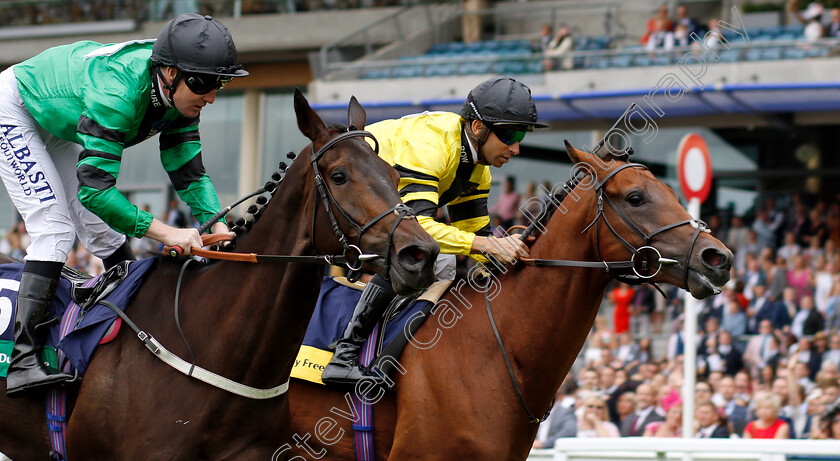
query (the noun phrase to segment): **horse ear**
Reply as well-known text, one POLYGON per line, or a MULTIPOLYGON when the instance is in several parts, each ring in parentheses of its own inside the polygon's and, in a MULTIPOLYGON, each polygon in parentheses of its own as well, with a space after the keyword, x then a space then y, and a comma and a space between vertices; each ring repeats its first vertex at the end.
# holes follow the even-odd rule
POLYGON ((298 126, 301 132, 312 141, 318 139, 323 133, 327 131, 327 127, 322 120, 310 106, 307 100, 299 89, 296 89, 294 95, 294 106, 296 114, 298 126))
POLYGON ((581 155, 582 153, 571 145, 568 140, 564 140, 565 145, 567 153, 574 164, 580 163, 585 158, 581 155))
POLYGON ((366 113, 364 109, 355 97, 356 96, 351 96, 350 102, 348 108, 348 126, 355 126, 359 130, 363 130, 365 126, 366 122, 366 113))

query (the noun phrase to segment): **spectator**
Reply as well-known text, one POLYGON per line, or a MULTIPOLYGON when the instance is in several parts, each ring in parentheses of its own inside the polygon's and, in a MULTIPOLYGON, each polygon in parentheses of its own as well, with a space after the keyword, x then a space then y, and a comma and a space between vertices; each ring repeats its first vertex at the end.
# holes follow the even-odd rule
POLYGON ((731 226, 727 232, 725 240, 727 247, 735 253, 740 249, 750 243, 749 236, 749 229, 745 226, 742 218, 738 216, 734 216, 732 219, 731 226))
POLYGON ((766 210, 758 210, 755 221, 753 222, 752 229, 756 234, 758 245, 762 248, 768 248, 775 249, 776 245, 776 239, 775 230, 772 223, 769 218, 766 210))
POLYGON ((729 332, 733 336, 740 336, 745 334, 747 330, 747 317, 744 311, 742 311, 741 306, 736 301, 732 301, 727 304, 727 308, 724 311, 723 319, 721 329, 729 332))
POLYGON ((743 294, 747 300, 752 300, 754 297, 753 288, 757 285, 765 285, 767 280, 767 276, 762 268, 758 259, 749 255, 746 269, 739 278, 743 281, 744 285, 743 294))
POLYGON ((724 365, 724 373, 729 376, 734 376, 737 372, 743 368, 743 361, 741 352, 732 343, 732 336, 729 332, 724 330, 718 334, 718 342, 717 351, 724 365))
POLYGON ((515 177, 509 175, 505 181, 503 187, 503 191, 495 205, 488 212, 498 215, 502 222, 502 225, 506 230, 515 224, 520 201, 520 196, 515 189, 515 177))
POLYGON ((793 257, 801 254, 802 249, 797 241, 796 234, 793 232, 787 232, 785 235, 784 245, 780 247, 777 251, 777 257, 781 257, 788 261, 792 261, 793 257))
POLYGON ((695 402, 698 404, 707 402, 711 401, 713 394, 711 385, 705 381, 697 381, 695 384, 695 402))
POLYGON ((611 421, 618 426, 620 425, 623 420, 635 412, 636 399, 635 393, 631 390, 625 390, 620 392, 616 401, 616 413, 611 421))
POLYGON ((609 420, 606 402, 603 398, 597 395, 589 395, 584 401, 584 409, 582 417, 577 421, 577 437, 619 437, 619 431, 617 427, 609 420))
POLYGON ((566 376, 555 396, 555 404, 547 420, 542 422, 538 430, 537 436, 533 444, 533 448, 553 448, 555 443, 558 438, 570 437, 575 437, 577 433, 577 419, 575 413, 574 403, 575 381, 571 373, 566 376))
POLYGON ((840 329, 840 275, 834 274, 832 278, 832 286, 826 305, 826 329, 833 333, 836 332, 840 329))
POLYGON ((629 332, 625 331, 619 334, 619 344, 615 354, 617 360, 619 360, 623 367, 632 368, 630 364, 634 362, 638 363, 640 348, 639 344, 633 341, 632 337, 629 332))
POLYGON ((597 371, 591 368, 586 368, 581 374, 579 385, 580 390, 588 391, 590 393, 594 393, 598 391, 598 381, 599 379, 597 371))
POLYGON ((829 349, 823 354, 822 359, 823 365, 827 362, 835 366, 840 368, 840 334, 835 333, 830 336, 829 342, 829 349))
POLYGON ((791 332, 797 340, 805 336, 811 336, 824 327, 824 320, 821 314, 814 307, 813 296, 807 295, 802 297, 801 308, 793 319, 791 327, 791 332))
POLYGON ((669 51, 673 49, 675 42, 674 33, 670 31, 668 26, 669 22, 667 19, 655 18, 653 25, 653 29, 649 36, 645 46, 646 50, 653 55, 659 49, 669 51))
POLYGON ((770 345, 770 341, 773 336, 773 325, 769 319, 764 319, 759 322, 758 335, 751 338, 748 342, 743 355, 743 359, 747 365, 756 365, 767 356, 770 345))
POLYGON ((546 58, 544 62, 544 66, 545 70, 550 70, 558 68, 569 69, 574 68, 574 63, 573 59, 568 58, 560 60, 563 56, 574 50, 574 39, 568 27, 564 25, 559 28, 557 33, 549 43, 547 47, 544 51, 546 58))
POLYGON ((663 421, 649 423, 645 428, 643 437, 681 437, 682 421, 682 401, 678 395, 674 392, 673 397, 669 396, 667 403, 663 402, 663 408, 665 412, 665 417, 663 421))
POLYGON ((608 298, 614 305, 613 314, 614 334, 621 334, 628 331, 630 320, 630 304, 633 300, 635 296, 635 290, 627 284, 623 283, 619 283, 617 287, 610 291, 608 298))
POLYGON ((735 257, 734 266, 738 275, 743 274, 746 269, 746 263, 748 256, 758 257, 764 247, 758 243, 758 235, 756 231, 752 229, 748 229, 747 234, 747 242, 736 249, 733 250, 735 257))
POLYGON ((635 412, 625 417, 621 422, 621 436, 626 437, 641 436, 647 424, 656 421, 662 421, 665 416, 657 411, 655 401, 655 390, 649 384, 640 384, 636 390, 636 408, 635 412))
POLYGON ((817 309, 825 316, 827 312, 828 299, 830 295, 832 287, 834 283, 833 278, 833 273, 835 268, 834 263, 827 263, 825 257, 821 256, 818 261, 816 269, 813 274, 814 296, 817 309))
MULTIPOLYGON (((777 257, 774 264, 767 274, 768 274, 768 296, 773 300, 777 300, 782 299, 783 293, 787 287, 787 275, 788 269, 786 261, 782 257, 777 257)), ((795 291, 794 289, 791 301, 795 302, 796 300, 795 291)), ((796 311, 791 312, 789 309, 788 313, 791 318, 795 315, 796 311)))
POLYGON ((710 400, 697 404, 695 412, 695 417, 699 428, 695 436, 698 438, 729 438, 730 434, 724 425, 721 425, 720 417, 716 407, 710 400))
POLYGON ((778 396, 771 394, 762 394, 761 396, 757 396, 755 404, 755 411, 757 419, 748 423, 743 433, 743 437, 748 439, 752 438, 771 439, 785 439, 789 438, 789 427, 787 423, 779 418, 780 400, 778 396))
MULTIPOLYGON (((784 303, 769 300, 765 293, 765 287, 762 285, 756 285, 753 290, 755 298, 751 304, 750 310, 754 312, 753 322, 758 325, 765 320, 771 321, 771 330, 781 330, 786 326, 790 325, 791 319, 784 303)), ((758 331, 755 328, 754 332, 758 331)))
POLYGON ((834 402, 833 404, 829 404, 820 417, 819 426, 818 430, 812 430, 811 435, 811 439, 840 439, 840 402, 834 402))
POLYGON ((825 25, 825 29, 826 37, 831 37, 833 38, 840 37, 840 8, 832 8, 830 12, 830 22, 825 25))
POLYGON ((664 25, 664 30, 669 31, 673 28, 673 25, 669 18, 667 6, 663 4, 658 8, 657 12, 648 21, 646 25, 646 30, 641 38, 640 43, 645 46, 649 41, 650 36, 657 30, 657 22, 664 25))
POLYGON ((724 376, 721 380, 718 387, 718 392, 712 397, 712 401, 717 407, 721 409, 728 423, 727 429, 732 433, 742 434, 747 420, 748 411, 744 401, 739 401, 736 397, 736 391, 735 380, 730 376, 724 376))
POLYGON ((538 48, 540 51, 544 51, 549 48, 549 44, 553 38, 552 29, 551 24, 546 23, 541 26, 540 31, 538 42, 538 48))
POLYGON ((648 285, 642 285, 636 289, 632 304, 630 307, 630 332, 636 336, 644 337, 650 335, 651 325, 651 316, 656 307, 655 302, 656 291, 648 285))
POLYGON ((780 302, 781 306, 785 309, 792 321, 796 314, 801 310, 797 301, 797 293, 794 287, 785 287, 782 292, 782 298, 780 302))
POLYGON ((734 378, 735 390, 735 398, 747 404, 751 401, 752 391, 750 376, 749 372, 746 370, 741 370, 735 374, 734 378))
POLYGON ((815 42, 824 36, 824 30, 820 21, 824 10, 823 6, 817 2, 810 3, 803 13, 799 11, 799 5, 802 0, 788 0, 788 9, 792 15, 805 25, 804 36, 808 42, 815 42))
POLYGON ((787 286, 796 289, 796 301, 800 301, 803 296, 812 292, 812 288, 814 283, 813 276, 811 269, 805 265, 804 259, 802 255, 797 255, 793 257, 793 266, 787 273, 787 286))
POLYGON ((705 34, 705 27, 697 20, 688 15, 688 9, 686 5, 679 5, 676 11, 675 28, 682 25, 686 29, 688 36, 695 34, 701 37, 705 34))

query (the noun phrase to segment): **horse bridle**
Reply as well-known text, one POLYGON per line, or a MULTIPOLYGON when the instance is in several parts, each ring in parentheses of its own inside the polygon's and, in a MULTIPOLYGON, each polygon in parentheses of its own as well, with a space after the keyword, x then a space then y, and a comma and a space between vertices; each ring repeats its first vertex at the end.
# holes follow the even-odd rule
MULTIPOLYGON (((689 275, 689 264, 692 253, 701 232, 710 233, 710 230, 705 222, 693 218, 662 226, 647 234, 637 225, 606 195, 604 190, 606 183, 621 171, 630 168, 648 169, 645 165, 637 163, 627 163, 613 170, 604 178, 598 181, 595 188, 598 200, 596 215, 592 222, 581 231, 581 235, 594 226, 595 230, 595 245, 596 257, 601 262, 592 262, 548 259, 521 259, 524 263, 540 267, 553 267, 562 266, 571 267, 604 268, 616 280, 633 285, 644 283, 658 274, 664 264, 680 264, 677 260, 662 257, 658 249, 651 245, 651 241, 656 235, 684 225, 690 225, 695 228, 684 264, 685 273, 684 280, 686 286, 689 275), (599 250, 598 224, 602 219, 609 230, 632 254, 629 261, 604 261, 599 250), (644 244, 636 248, 617 232, 606 216, 604 205, 605 201, 620 218, 637 234, 644 240, 644 244), (620 273, 627 270, 632 271, 634 275, 620 273), (653 264, 657 264, 652 271, 653 264)), ((580 180, 574 179, 570 182, 576 183, 580 180)))
MULTIPOLYGON (((375 217, 366 224, 360 225, 343 210, 331 193, 318 167, 317 162, 324 154, 328 150, 343 140, 359 137, 372 139, 374 143, 374 151, 378 156, 379 144, 375 137, 369 132, 350 126, 347 131, 336 136, 315 151, 313 142, 310 146, 310 160, 315 176, 315 187, 322 200, 333 230, 344 249, 343 255, 348 259, 345 264, 348 270, 347 278, 353 283, 360 278, 363 261, 363 254, 360 248, 362 239, 365 232, 382 219, 393 213, 398 216, 388 234, 385 255, 385 278, 388 279, 390 271, 390 255, 393 244, 393 235, 400 222, 404 219, 416 218, 414 212, 410 207, 401 202, 375 217), (349 243, 346 234, 341 230, 333 210, 333 206, 359 234, 355 245, 349 243)), ((315 223, 317 212, 317 205, 313 211, 311 230, 313 248, 315 245, 315 223)))
MULTIPOLYGON (((596 258, 601 262, 546 259, 519 259, 524 263, 538 267, 559 267, 604 268, 615 279, 625 283, 636 285, 646 282, 658 274, 664 264, 679 264, 677 260, 662 257, 660 252, 650 244, 655 236, 666 231, 688 224, 695 228, 685 262, 685 276, 684 280, 686 287, 689 275, 689 263, 695 245, 701 232, 711 233, 709 227, 700 220, 688 219, 660 227, 647 234, 627 216, 606 194, 604 189, 607 182, 621 171, 628 168, 640 168, 648 170, 645 165, 637 163, 627 163, 613 170, 604 178, 596 183, 597 205, 597 212, 593 221, 582 230, 581 235, 594 226, 596 258), (597 224, 602 218, 609 231, 633 254, 628 261, 605 261, 600 256, 597 224), (644 244, 637 249, 617 232, 607 218, 604 208, 604 200, 628 226, 644 239, 644 244), (618 272, 631 270, 636 276, 619 273, 618 272), (657 263, 656 270, 651 272, 651 262, 657 263)), ((511 362, 503 343, 493 315, 488 294, 489 290, 485 290, 485 304, 492 329, 500 349, 515 392, 528 417, 529 423, 541 423, 547 419, 553 407, 553 403, 542 417, 534 416, 527 405, 520 387, 516 379, 511 362)), ((571 190, 582 180, 574 176, 565 186, 563 190, 571 190)), ((523 239, 527 237, 535 227, 535 221, 523 234, 523 239)), ((555 201, 549 201, 550 206, 556 206, 555 201)))

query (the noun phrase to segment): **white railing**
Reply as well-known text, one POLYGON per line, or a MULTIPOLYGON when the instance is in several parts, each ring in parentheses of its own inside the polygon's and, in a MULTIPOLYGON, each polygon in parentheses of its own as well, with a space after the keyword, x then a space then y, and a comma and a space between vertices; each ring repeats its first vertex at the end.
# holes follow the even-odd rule
POLYGON ((752 439, 716 439, 635 437, 631 438, 570 438, 558 439, 555 448, 548 450, 532 450, 527 461, 576 461, 580 460, 593 461, 650 460, 660 461, 673 460, 701 461, 712 460, 779 461, 785 461, 789 455, 799 459, 840 459, 840 440, 774 440, 752 439))

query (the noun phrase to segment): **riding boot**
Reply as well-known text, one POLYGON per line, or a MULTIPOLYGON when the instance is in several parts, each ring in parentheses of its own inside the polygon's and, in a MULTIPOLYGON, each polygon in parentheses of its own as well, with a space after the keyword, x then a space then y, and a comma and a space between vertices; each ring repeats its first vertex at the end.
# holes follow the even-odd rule
MULTIPOLYGON (((64 373, 50 374, 39 356, 40 346, 36 340, 35 327, 47 319, 48 309, 53 300, 58 283, 58 274, 53 278, 31 272, 27 272, 25 268, 21 278, 18 295, 14 334, 15 341, 6 382, 7 396, 20 396, 24 391, 35 387, 67 381, 73 377, 64 373)), ((57 267, 60 271, 61 264, 57 267)))
POLYGON ((328 384, 351 385, 363 378, 368 377, 379 379, 379 377, 371 374, 359 364, 359 355, 361 347, 390 303, 396 295, 391 289, 388 282, 376 276, 365 288, 342 338, 337 342, 332 360, 325 368, 322 374, 322 381, 328 384))
POLYGON ((123 244, 119 247, 109 256, 103 259, 103 264, 105 271, 116 265, 124 261, 136 261, 136 257, 130 245, 129 239, 127 237, 123 244))

